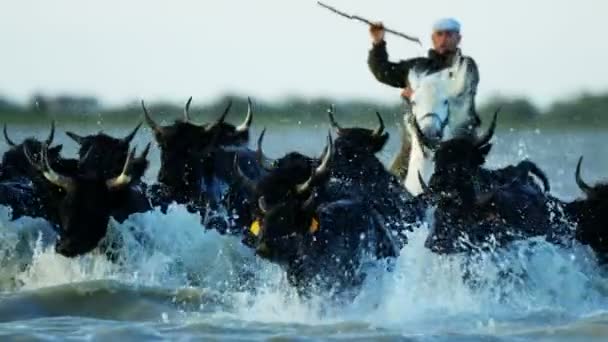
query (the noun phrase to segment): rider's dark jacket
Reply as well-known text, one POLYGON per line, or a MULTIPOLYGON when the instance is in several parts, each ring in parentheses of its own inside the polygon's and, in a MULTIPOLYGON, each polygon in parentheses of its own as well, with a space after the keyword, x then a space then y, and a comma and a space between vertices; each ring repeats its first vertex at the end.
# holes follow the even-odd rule
MULTIPOLYGON (((462 55, 460 49, 446 54, 440 54, 433 50, 429 50, 427 57, 418 57, 400 61, 396 63, 389 61, 385 40, 373 45, 368 57, 368 64, 371 71, 378 81, 393 87, 404 88, 408 87, 408 74, 410 70, 416 70, 417 73, 424 73, 431 74, 443 70, 452 66, 454 60, 457 56, 461 57, 463 62, 467 62, 467 77, 471 78, 470 82, 471 86, 469 89, 473 92, 471 109, 472 111, 471 116, 473 119, 472 126, 479 127, 481 121, 477 113, 475 103, 475 97, 479 80, 479 74, 477 66, 475 62, 471 57, 462 55)), ((405 112, 408 113, 410 109, 409 101, 406 101, 406 105, 405 112)))
MULTIPOLYGON (((460 49, 450 53, 444 54, 440 54, 433 50, 429 50, 427 57, 418 57, 401 61, 394 63, 389 61, 385 41, 381 41, 379 44, 374 44, 369 53, 368 64, 371 71, 378 81, 393 87, 404 88, 408 86, 407 81, 409 71, 415 69, 419 72, 426 72, 430 74, 450 67, 456 55, 461 55, 460 49)), ((479 82, 479 75, 476 63, 471 57, 465 56, 461 56, 470 63, 468 63, 470 70, 467 74, 474 79, 472 81, 475 93, 479 82)))

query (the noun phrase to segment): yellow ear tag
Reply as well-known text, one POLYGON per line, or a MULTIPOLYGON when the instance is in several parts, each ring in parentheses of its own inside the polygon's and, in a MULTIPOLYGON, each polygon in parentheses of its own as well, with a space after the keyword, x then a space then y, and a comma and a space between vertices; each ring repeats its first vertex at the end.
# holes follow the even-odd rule
POLYGON ((249 230, 255 237, 259 236, 260 230, 260 225, 259 220, 255 220, 251 225, 249 230))
POLYGON ((314 233, 318 231, 319 229, 319 223, 315 217, 314 216, 311 220, 311 225, 310 223, 309 231, 310 233, 314 233))

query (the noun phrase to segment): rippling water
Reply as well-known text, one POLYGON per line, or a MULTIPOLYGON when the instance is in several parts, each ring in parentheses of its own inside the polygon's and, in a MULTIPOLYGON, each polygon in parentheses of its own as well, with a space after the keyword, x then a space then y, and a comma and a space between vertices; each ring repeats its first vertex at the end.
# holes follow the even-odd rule
MULTIPOLYGON (((123 224, 111 223, 109 237, 124 240, 119 263, 111 263, 96 253, 76 259, 67 259, 55 254, 52 247, 53 233, 44 221, 25 218, 9 223, 7 209, 0 207, 0 339, 95 339, 196 340, 214 338, 247 340, 293 338, 306 340, 327 339, 356 340, 383 339, 401 339, 417 341, 484 341, 507 340, 540 341, 606 341, 608 337, 608 279, 598 266, 589 250, 581 246, 561 248, 536 240, 522 242, 507 250, 471 261, 459 256, 446 257, 432 254, 422 246, 428 230, 424 227, 409 235, 410 241, 392 267, 394 272, 385 272, 386 265, 371 265, 363 290, 353 303, 336 305, 321 296, 304 302, 298 298, 278 267, 258 259, 236 239, 202 229, 198 217, 175 205, 166 216, 157 211, 134 215, 123 224), (476 275, 475 287, 462 282, 464 269, 476 275)), ((548 172, 555 194, 568 200, 578 195, 573 174, 577 156, 585 154, 584 176, 591 182, 606 177, 608 158, 597 148, 607 141, 608 133, 511 132, 506 130, 496 138, 489 165, 499 166, 529 157, 548 172)), ((321 151, 326 129, 322 128, 270 129, 264 144, 268 153, 277 156, 290 149, 315 154, 321 151)), ((394 135, 382 159, 388 162, 399 140, 394 135)), ((154 179, 158 166, 158 156, 154 153, 148 179, 154 179)), ((75 151, 75 146, 61 134, 67 157, 75 151)), ((142 147, 151 137, 142 131, 135 142, 142 147)), ((29 129, 15 128, 14 140, 31 133, 29 129)), ((115 129, 111 133, 122 134, 128 129, 115 129)), ((87 133, 87 129, 71 127, 78 132, 87 133)), ((37 129, 38 134, 46 136, 44 129, 37 129)))

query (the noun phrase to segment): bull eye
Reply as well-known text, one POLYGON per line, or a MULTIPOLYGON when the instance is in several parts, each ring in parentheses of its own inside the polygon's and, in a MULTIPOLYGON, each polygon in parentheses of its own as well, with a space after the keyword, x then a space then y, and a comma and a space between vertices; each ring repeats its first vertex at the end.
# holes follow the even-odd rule
POLYGON ((446 105, 448 105, 448 101, 446 98, 444 101, 444 105, 448 106, 446 105))

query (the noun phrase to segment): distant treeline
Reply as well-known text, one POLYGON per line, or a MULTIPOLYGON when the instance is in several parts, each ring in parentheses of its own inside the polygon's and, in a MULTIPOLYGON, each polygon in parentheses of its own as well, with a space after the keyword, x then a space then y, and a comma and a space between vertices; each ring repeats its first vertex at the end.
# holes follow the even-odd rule
MULTIPOLYGON (((527 128, 608 128, 608 93, 596 95, 585 94, 562 101, 555 102, 542 111, 529 100, 524 98, 495 97, 480 104, 478 109, 483 119, 488 119, 497 108, 501 108, 500 127, 527 128)), ((20 104, 0 97, 0 121, 10 123, 31 124, 48 121, 52 118, 60 122, 89 123, 113 125, 131 124, 142 119, 142 109, 137 101, 118 107, 103 107, 96 98, 70 96, 48 97, 36 94, 27 104, 20 104)), ((375 123, 374 111, 379 111, 388 123, 394 123, 400 118, 403 111, 402 103, 396 102, 391 104, 356 100, 345 100, 335 101, 325 98, 309 99, 289 98, 279 101, 254 100, 254 106, 256 122, 263 124, 294 124, 311 125, 327 122, 326 109, 332 104, 336 105, 336 116, 341 122, 364 124, 375 123)), ((229 102, 234 103, 228 121, 239 122, 246 113, 247 98, 238 96, 224 96, 213 101, 197 105, 195 100, 191 109, 192 117, 199 122, 208 122, 219 116, 229 102)), ((183 115, 183 105, 150 101, 146 106, 158 122, 170 122, 183 115)))

